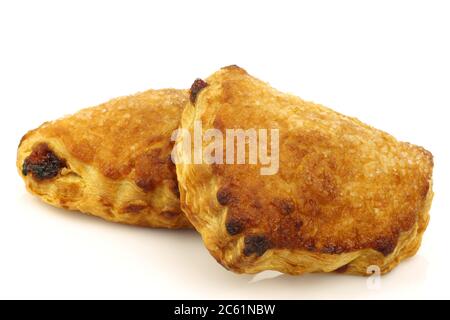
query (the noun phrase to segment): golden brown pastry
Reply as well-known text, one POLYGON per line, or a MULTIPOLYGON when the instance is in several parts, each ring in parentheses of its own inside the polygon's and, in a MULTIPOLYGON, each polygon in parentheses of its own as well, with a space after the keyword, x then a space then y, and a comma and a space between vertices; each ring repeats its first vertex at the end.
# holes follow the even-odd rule
POLYGON ((27 133, 20 142, 17 159, 17 167, 26 184, 27 189, 49 204, 59 207, 85 212, 111 221, 150 227, 179 228, 191 226, 179 208, 179 196, 174 164, 169 157, 172 149, 171 134, 178 127, 182 109, 188 99, 188 92, 183 90, 165 89, 167 90, 151 90, 131 96, 114 99, 99 106, 85 109, 73 115, 51 122, 45 123, 38 128, 27 133))
MULTIPOLYGON (((220 69, 205 81, 196 80, 191 90, 191 98, 182 115, 182 128, 194 136, 195 127, 200 121, 203 135, 211 129, 218 129, 225 137, 228 129, 279 129, 279 166, 260 161, 251 165, 249 137, 244 164, 224 160, 222 164, 218 163, 219 155, 214 162, 195 164, 193 157, 198 148, 186 147, 187 135, 180 134, 177 143, 177 174, 180 188, 182 208, 193 225, 201 234, 206 246, 217 261, 226 268, 238 273, 255 273, 269 269, 291 274, 334 271, 355 274, 363 274, 378 267, 381 273, 387 273, 402 260, 415 254, 427 225, 432 197, 432 178, 433 158, 431 153, 420 147, 398 141, 390 135, 327 108, 278 91, 236 66, 220 69), (276 169, 271 173, 260 170, 271 166, 276 169)), ((208 150, 214 158, 220 149, 208 148, 215 139, 203 137, 200 143, 202 156, 208 150)), ((272 135, 267 148, 276 159, 276 135, 272 135)), ((223 141, 223 154, 228 151, 223 141)), ((239 150, 236 143, 233 150, 239 150)))

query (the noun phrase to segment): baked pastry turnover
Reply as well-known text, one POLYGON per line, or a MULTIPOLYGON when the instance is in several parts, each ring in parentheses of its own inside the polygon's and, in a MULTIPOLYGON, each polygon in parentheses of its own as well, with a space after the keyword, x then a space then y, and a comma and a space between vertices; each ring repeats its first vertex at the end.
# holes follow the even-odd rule
POLYGON ((167 89, 165 90, 151 90, 131 96, 114 99, 99 106, 85 109, 73 115, 54 121, 45 123, 38 128, 29 132, 23 137, 18 149, 17 167, 26 184, 28 190, 50 204, 58 207, 85 212, 112 221, 150 227, 179 228, 191 226, 180 209, 175 167, 170 158, 172 148, 171 133, 178 127, 182 109, 188 100, 188 91, 167 89))
MULTIPOLYGON (((432 197, 433 155, 421 147, 398 141, 390 135, 327 108, 278 91, 236 66, 229 66, 215 73, 205 81, 196 80, 191 90, 190 100, 183 112, 181 126, 188 134, 179 134, 177 142, 177 173, 181 196, 181 206, 190 221, 201 235, 206 246, 217 261, 226 268, 238 273, 255 273, 265 270, 274 270, 291 274, 334 271, 353 274, 364 274, 378 266, 380 273, 387 273, 402 260, 415 254, 427 225, 432 197), (217 134, 202 139, 197 147, 186 148, 188 136, 194 137, 199 127, 203 135, 219 130, 224 136, 223 152, 216 148, 210 155, 217 160, 228 151, 228 129, 242 129, 245 134, 247 152, 240 162, 212 161, 195 162, 192 158, 199 148, 206 153, 217 134), (267 164, 250 157, 250 142, 261 129, 276 130, 279 136, 270 136, 271 154, 274 160, 278 150, 278 168, 271 173, 261 171, 267 164), (278 138, 278 147, 271 142, 278 138)), ((235 152, 240 147, 231 145, 235 152)))

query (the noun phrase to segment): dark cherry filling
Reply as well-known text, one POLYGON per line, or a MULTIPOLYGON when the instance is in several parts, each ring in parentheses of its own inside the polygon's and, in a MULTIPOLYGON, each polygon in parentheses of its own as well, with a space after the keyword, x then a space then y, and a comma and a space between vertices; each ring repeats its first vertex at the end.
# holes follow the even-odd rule
POLYGON ((50 149, 47 144, 41 143, 35 147, 30 155, 25 159, 23 164, 22 171, 23 175, 26 176, 31 172, 33 177, 37 180, 43 180, 50 179, 56 177, 62 168, 66 167, 66 162, 62 159, 58 158, 50 149))
POLYGON ((244 224, 240 221, 235 219, 230 219, 230 220, 226 222, 226 229, 229 235, 236 235, 242 232, 244 228, 244 224))
POLYGON ((221 204, 223 206, 230 204, 232 200, 232 195, 230 190, 226 188, 223 187, 219 189, 216 195, 216 197, 220 205, 221 204))
POLYGON ((197 96, 200 92, 203 89, 209 85, 203 80, 201 79, 196 79, 192 85, 190 89, 190 100, 192 104, 195 104, 197 96))
POLYGON ((268 239, 263 235, 249 235, 251 236, 246 236, 244 240, 244 255, 247 256, 254 254, 259 257, 263 255, 270 247, 270 243, 268 239))

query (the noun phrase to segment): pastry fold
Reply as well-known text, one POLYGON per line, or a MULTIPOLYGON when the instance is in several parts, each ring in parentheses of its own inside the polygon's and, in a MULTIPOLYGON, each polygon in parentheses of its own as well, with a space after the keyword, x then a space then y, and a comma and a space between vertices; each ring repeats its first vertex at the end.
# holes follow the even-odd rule
POLYGON ((175 169, 170 157, 172 149, 171 135, 178 127, 182 110, 188 99, 188 90, 162 89, 164 90, 150 90, 130 96, 117 98, 95 107, 84 109, 73 115, 54 121, 45 123, 38 128, 27 133, 20 142, 17 157, 17 168, 25 183, 28 190, 53 206, 80 211, 111 221, 149 227, 177 228, 190 227, 190 224, 180 210, 178 188, 175 169))
MULTIPOLYGON (((325 107, 276 90, 235 65, 220 70, 204 81, 196 80, 191 90, 190 100, 183 112, 181 126, 193 137, 197 126, 205 136, 212 129, 219 130, 225 138, 228 129, 241 129, 246 132, 277 129, 279 136, 279 168, 274 174, 260 174, 267 163, 250 163, 248 147, 244 164, 208 162, 194 163, 191 156, 199 151, 186 140, 189 135, 179 135, 177 143, 177 173, 181 196, 181 206, 190 221, 201 235, 206 246, 217 261, 226 268, 238 273, 255 273, 265 270, 274 270, 291 274, 302 274, 308 272, 338 272, 364 275, 377 269, 382 273, 388 272, 402 260, 415 254, 418 249, 429 219, 429 211, 433 195, 432 188, 433 157, 431 153, 418 146, 398 141, 390 135, 325 107)), ((211 146, 212 139, 202 139, 201 145, 203 152, 211 146)))

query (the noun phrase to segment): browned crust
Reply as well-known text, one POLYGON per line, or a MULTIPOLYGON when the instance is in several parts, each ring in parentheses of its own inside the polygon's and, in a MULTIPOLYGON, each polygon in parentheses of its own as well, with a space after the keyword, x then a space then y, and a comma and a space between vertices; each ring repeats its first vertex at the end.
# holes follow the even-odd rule
POLYGON ((187 90, 165 89, 161 90, 149 90, 132 96, 117 98, 95 107, 84 109, 73 115, 54 121, 45 123, 38 128, 27 133, 22 139, 19 146, 17 165, 20 169, 24 160, 42 142, 67 161, 68 168, 62 171, 60 175, 50 181, 39 182, 29 176, 23 176, 29 190, 54 205, 82 211, 110 220, 133 224, 162 227, 185 227, 190 225, 182 214, 166 215, 167 211, 181 213, 175 168, 170 158, 173 144, 170 140, 172 132, 178 127, 182 109, 189 99, 187 90), (77 191, 71 194, 66 191, 76 187, 77 191), (66 190, 64 197, 61 193, 66 190))
MULTIPOLYGON (((172 145, 170 138, 171 132, 177 128, 180 118, 180 113, 187 100, 187 91, 167 89, 164 90, 150 90, 133 96, 114 99, 99 106, 82 110, 72 116, 44 124, 39 129, 39 134, 49 138, 58 137, 64 144, 72 156, 99 169, 104 176, 116 180, 129 176, 131 171, 139 165, 136 161, 144 157, 154 158, 154 162, 160 160, 170 167, 170 153, 172 145), (155 155, 153 148, 164 149, 162 156, 155 155)), ((152 172, 153 178, 158 179, 159 172, 152 172)), ((143 176, 137 176, 136 179, 147 178, 143 172, 143 176)), ((160 175, 167 176, 167 171, 163 170, 160 175)))
MULTIPOLYGON (((280 171, 274 176, 260 176, 260 165, 177 165, 183 208, 196 229, 201 233, 213 255, 227 267, 239 272, 255 271, 260 260, 270 265, 267 261, 275 252, 288 250, 313 255, 348 256, 358 252, 372 252, 378 259, 390 261, 400 254, 402 243, 405 234, 420 238, 425 227, 418 228, 421 215, 427 215, 426 204, 430 200, 433 159, 431 153, 420 147, 398 141, 390 135, 326 108, 277 91, 251 76, 236 65, 220 70, 207 79, 207 86, 198 94, 195 105, 189 103, 182 116, 182 127, 191 130, 193 120, 202 120, 204 130, 213 127, 223 131, 227 128, 276 128, 280 130, 280 171)), ((289 273, 298 273, 306 268, 297 270, 293 266, 289 273)))

